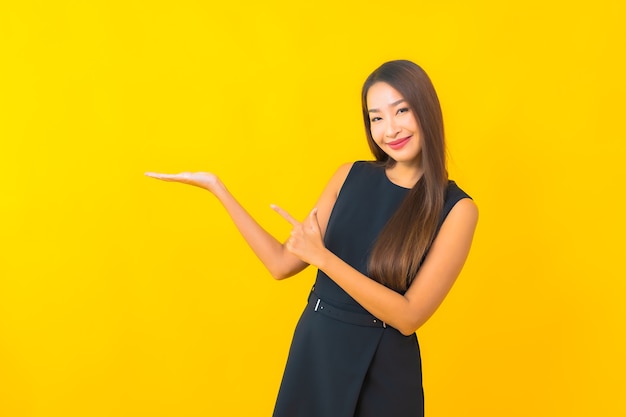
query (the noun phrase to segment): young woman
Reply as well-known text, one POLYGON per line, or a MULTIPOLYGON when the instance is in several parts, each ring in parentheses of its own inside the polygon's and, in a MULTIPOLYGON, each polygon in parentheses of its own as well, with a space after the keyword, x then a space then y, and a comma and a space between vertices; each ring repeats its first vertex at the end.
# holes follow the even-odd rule
POLYGON ((299 222, 280 207, 272 207, 294 226, 290 236, 284 244, 272 237, 247 213, 215 175, 210 173, 146 174, 155 178, 199 186, 213 193, 223 205, 252 249, 276 279, 288 278, 311 264, 318 269, 317 279, 296 329, 274 412, 274 417, 339 417, 424 416, 420 352, 415 332, 435 311, 449 291, 460 272, 469 252, 478 217, 476 205, 447 175, 442 114, 437 96, 429 78, 420 67, 410 61, 392 61, 382 65, 367 78, 362 89, 362 105, 367 140, 375 158, 372 162, 361 161, 341 166, 327 185, 315 207, 303 222, 299 222))

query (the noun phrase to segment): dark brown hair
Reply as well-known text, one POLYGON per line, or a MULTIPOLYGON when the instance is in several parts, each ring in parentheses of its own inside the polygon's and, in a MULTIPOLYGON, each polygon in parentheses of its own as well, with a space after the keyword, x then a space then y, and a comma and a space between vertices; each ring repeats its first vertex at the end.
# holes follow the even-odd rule
POLYGON ((372 278, 394 290, 404 293, 414 279, 421 263, 435 236, 443 207, 445 190, 448 182, 448 177, 445 160, 445 144, 442 112, 437 95, 430 79, 421 67, 410 61, 400 60, 385 63, 374 71, 366 80, 362 89, 362 107, 366 133, 369 146, 377 162, 390 169, 396 163, 373 140, 370 128, 370 117, 367 106, 367 95, 370 87, 379 82, 386 83, 398 91, 407 102, 417 121, 422 133, 421 157, 422 176, 409 192, 398 209, 382 230, 372 250, 369 263, 369 273, 372 278))

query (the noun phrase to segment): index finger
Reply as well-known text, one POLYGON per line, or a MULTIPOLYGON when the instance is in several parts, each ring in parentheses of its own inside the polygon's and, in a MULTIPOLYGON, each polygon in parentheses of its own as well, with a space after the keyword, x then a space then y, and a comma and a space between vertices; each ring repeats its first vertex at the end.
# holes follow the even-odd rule
POLYGON ((299 226, 300 222, 294 218, 286 211, 277 205, 271 204, 270 207, 294 226, 299 226))

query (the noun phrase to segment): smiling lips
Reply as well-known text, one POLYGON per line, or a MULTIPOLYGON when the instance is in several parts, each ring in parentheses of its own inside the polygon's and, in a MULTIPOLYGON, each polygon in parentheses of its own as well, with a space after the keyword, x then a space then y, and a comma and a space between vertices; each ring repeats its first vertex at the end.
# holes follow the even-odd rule
POLYGON ((387 143, 388 146, 395 150, 398 150, 405 146, 406 143, 410 140, 412 136, 411 136, 399 139, 387 143))

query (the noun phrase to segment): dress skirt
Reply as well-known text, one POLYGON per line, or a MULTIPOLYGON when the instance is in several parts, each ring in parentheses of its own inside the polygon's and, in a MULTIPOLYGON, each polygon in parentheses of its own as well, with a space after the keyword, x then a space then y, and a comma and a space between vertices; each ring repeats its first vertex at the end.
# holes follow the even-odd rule
POLYGON ((420 353, 416 335, 405 336, 396 330, 379 322, 371 315, 344 311, 328 303, 322 303, 323 310, 313 295, 297 324, 273 417, 422 417, 424 412, 420 353), (331 315, 324 313, 331 308, 335 314, 331 315))

